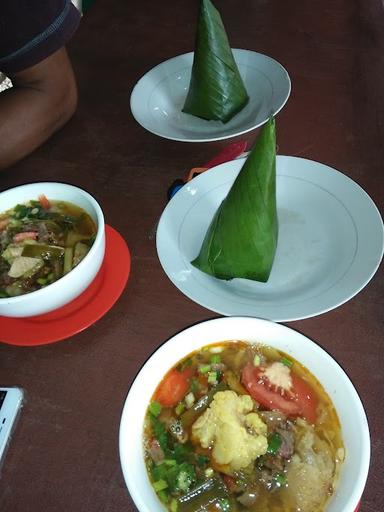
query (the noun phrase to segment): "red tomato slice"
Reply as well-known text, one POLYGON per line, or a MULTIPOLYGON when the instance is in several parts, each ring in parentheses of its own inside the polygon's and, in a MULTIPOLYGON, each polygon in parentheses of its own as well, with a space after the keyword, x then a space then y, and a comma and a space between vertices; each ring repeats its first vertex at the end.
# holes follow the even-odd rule
POLYGON ((241 380, 247 390, 252 397, 264 407, 270 410, 278 410, 289 416, 296 416, 300 415, 300 406, 293 400, 286 399, 278 393, 268 388, 266 384, 260 380, 260 370, 249 362, 243 369, 241 380))
POLYGON ((264 407, 271 410, 275 409, 280 411, 288 416, 302 416, 310 423, 315 423, 316 419, 316 410, 318 403, 317 398, 308 383, 300 377, 291 372, 292 384, 292 391, 295 397, 290 399, 269 388, 267 383, 262 381, 260 369, 249 363, 244 368, 242 372, 242 382, 251 396, 264 407))
POLYGON ((192 373, 190 369, 187 368, 181 372, 176 369, 173 369, 167 374, 155 393, 155 400, 165 407, 172 407, 182 400, 187 392, 189 387, 189 380, 192 373))

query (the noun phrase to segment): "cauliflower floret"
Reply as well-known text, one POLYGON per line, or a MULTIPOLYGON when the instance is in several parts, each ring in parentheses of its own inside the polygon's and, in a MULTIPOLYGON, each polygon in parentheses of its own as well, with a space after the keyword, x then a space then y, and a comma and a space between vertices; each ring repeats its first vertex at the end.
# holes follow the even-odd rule
POLYGON ((253 409, 254 405, 252 398, 248 395, 238 396, 234 391, 229 390, 216 393, 209 407, 197 420, 192 427, 192 437, 199 442, 203 448, 212 447, 212 457, 219 465, 229 465, 230 470, 234 471, 246 467, 258 457, 266 453, 268 444, 267 439, 267 426, 253 409))

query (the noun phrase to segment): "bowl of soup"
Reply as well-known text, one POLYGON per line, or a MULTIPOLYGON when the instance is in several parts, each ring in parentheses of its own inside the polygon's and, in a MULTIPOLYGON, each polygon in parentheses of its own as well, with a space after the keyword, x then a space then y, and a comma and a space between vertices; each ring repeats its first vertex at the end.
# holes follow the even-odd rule
POLYGON ((73 185, 54 182, 45 182, 22 185, 0 193, 0 315, 11 317, 26 317, 44 314, 59 308, 79 296, 90 284, 98 273, 103 261, 105 250, 105 229, 103 212, 97 201, 87 192, 73 185))
POLYGON ((123 408, 119 435, 120 459, 126 485, 139 512, 247 511, 252 512, 356 512, 366 482, 370 458, 370 438, 366 415, 358 394, 345 372, 329 354, 308 338, 285 326, 268 321, 249 317, 226 317, 203 322, 188 328, 172 337, 158 348, 145 363, 131 385, 123 408))

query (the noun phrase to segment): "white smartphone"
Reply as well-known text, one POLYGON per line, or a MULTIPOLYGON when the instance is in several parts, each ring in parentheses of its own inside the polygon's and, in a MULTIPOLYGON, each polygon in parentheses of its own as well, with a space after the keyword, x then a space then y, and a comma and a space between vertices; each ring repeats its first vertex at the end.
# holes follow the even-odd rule
POLYGON ((0 386, 0 468, 6 452, 11 436, 16 424, 23 402, 24 394, 22 389, 17 387, 1 388, 0 386))

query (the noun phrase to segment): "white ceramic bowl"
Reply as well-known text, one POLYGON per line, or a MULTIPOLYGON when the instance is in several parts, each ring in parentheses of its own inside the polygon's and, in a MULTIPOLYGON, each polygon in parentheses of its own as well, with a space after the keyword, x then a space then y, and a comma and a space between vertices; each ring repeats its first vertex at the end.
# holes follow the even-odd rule
POLYGON ((299 361, 312 372, 322 384, 334 403, 342 426, 342 435, 346 451, 346 456, 337 490, 327 506, 327 512, 355 512, 366 483, 370 458, 370 436, 365 412, 355 388, 343 370, 330 355, 308 338, 285 326, 268 321, 249 317, 227 317, 207 321, 193 326, 177 334, 160 346, 147 361, 137 375, 129 391, 122 414, 119 437, 120 456, 123 473, 130 494, 140 512, 157 512, 165 511, 150 484, 144 462, 143 439, 143 422, 147 406, 156 387, 166 372, 181 359, 191 352, 211 343, 234 339, 252 342, 261 342, 280 349, 299 361))
POLYGON ((82 208, 90 215, 97 225, 97 233, 94 243, 86 256, 76 267, 63 277, 48 286, 37 291, 11 298, 0 298, 0 316, 17 317, 28 317, 43 314, 61 307, 77 297, 87 288, 95 277, 101 266, 105 251, 105 230, 103 213, 98 203, 90 194, 79 188, 69 184, 52 182, 39 182, 19 186, 0 193, 0 213, 12 208, 18 204, 27 202, 32 199, 37 199, 40 194, 44 194, 48 199, 65 201, 70 202, 82 208))

